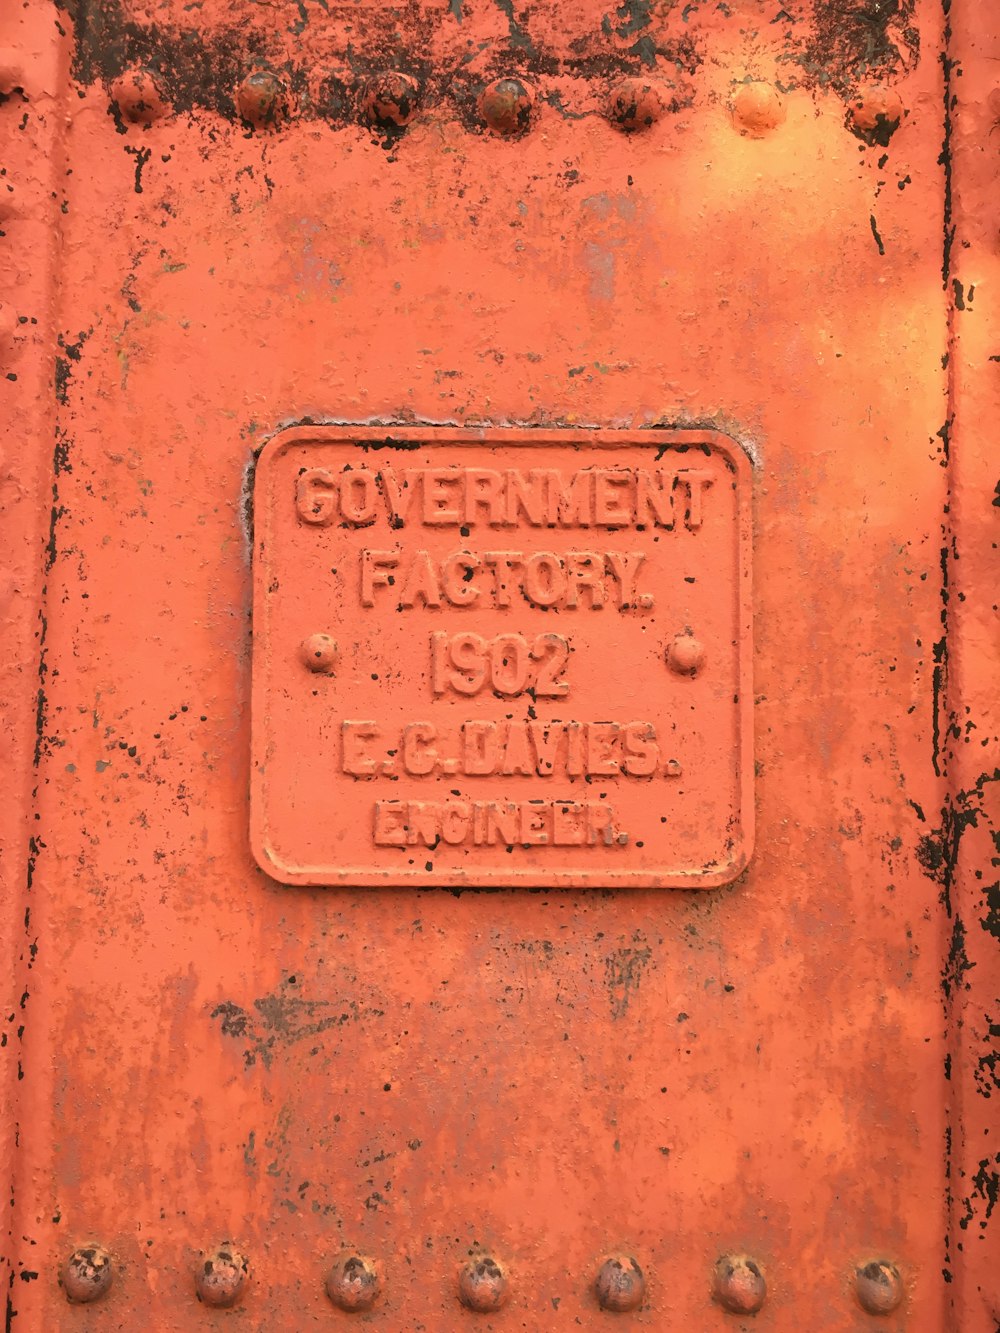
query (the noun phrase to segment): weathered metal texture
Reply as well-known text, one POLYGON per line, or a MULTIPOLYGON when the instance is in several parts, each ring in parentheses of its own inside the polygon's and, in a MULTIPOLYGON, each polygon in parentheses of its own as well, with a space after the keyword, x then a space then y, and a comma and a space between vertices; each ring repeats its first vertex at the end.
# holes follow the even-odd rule
POLYGON ((989 279, 996 261, 989 15, 968 0, 945 17, 937 3, 684 6, 465 3, 330 12, 322 3, 38 3, 0 17, 28 72, 0 107, 21 202, 3 221, 12 267, 14 389, 22 398, 2 476, 16 586, 2 613, 16 640, 2 705, 14 782, 5 817, 6 1117, 18 1161, 4 1160, 11 1329, 180 1329, 231 1316, 250 1328, 303 1328, 346 1317, 344 1301, 373 1302, 350 1317, 389 1329, 632 1327, 994 1331, 998 1296, 986 1258, 997 1196, 990 1135, 996 908, 986 814, 990 701, 991 475, 982 424, 995 406, 989 279), (280 886, 254 866, 249 843, 250 471, 257 450, 284 425, 323 420, 480 426, 715 427, 755 458, 755 681, 757 849, 746 873, 719 890, 390 891, 280 886))

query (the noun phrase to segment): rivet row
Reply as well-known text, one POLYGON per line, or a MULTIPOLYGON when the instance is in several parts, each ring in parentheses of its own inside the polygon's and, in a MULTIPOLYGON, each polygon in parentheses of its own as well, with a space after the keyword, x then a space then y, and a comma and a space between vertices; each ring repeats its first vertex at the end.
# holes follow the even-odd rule
MULTIPOLYGON (((354 92, 344 91, 345 112, 351 109, 372 128, 390 135, 399 134, 412 123, 423 103, 425 88, 415 76, 399 70, 387 70, 364 79, 354 92)), ((673 113, 690 104, 690 96, 680 96, 669 81, 652 76, 628 76, 618 80, 605 100, 604 113, 609 121, 627 133, 651 129, 668 111, 673 113)), ((516 137, 530 129, 538 97, 533 85, 513 73, 487 84, 475 103, 480 122, 495 135, 516 137)), ((291 121, 295 102, 286 83, 274 72, 260 68, 246 75, 236 92, 233 106, 241 122, 253 132, 276 130, 291 121)), ((125 70, 110 85, 111 98, 123 121, 148 127, 170 111, 156 75, 146 67, 125 70)), ((729 107, 734 125, 745 136, 764 137, 785 120, 785 104, 779 89, 766 81, 752 80, 739 84, 729 107)), ((851 127, 863 140, 885 144, 905 114, 896 91, 877 85, 861 90, 848 106, 851 127)))
MULTIPOLYGON (((476 1245, 459 1267, 454 1295, 465 1308, 480 1313, 495 1313, 505 1305, 512 1290, 508 1268, 496 1255, 476 1245)), ((762 1267, 750 1254, 722 1254, 714 1268, 711 1297, 726 1311, 738 1315, 756 1314, 765 1304, 768 1288, 762 1267)), ((194 1293, 201 1303, 218 1309, 236 1306, 250 1279, 250 1262, 235 1246, 225 1243, 206 1255, 194 1274, 194 1293)), ((347 1250, 336 1259, 325 1278, 325 1292, 334 1306, 348 1313, 369 1311, 376 1303, 382 1287, 379 1266, 370 1258, 347 1250)), ((595 1274, 592 1291, 601 1309, 613 1313, 625 1313, 643 1308, 647 1294, 646 1280, 638 1261, 628 1253, 609 1254, 595 1274)), ((113 1285, 114 1263, 108 1250, 97 1243, 80 1247, 69 1256, 60 1277, 67 1300, 75 1304, 89 1304, 102 1298, 113 1285)), ((858 1265, 854 1273, 855 1295, 863 1311, 875 1315, 891 1314, 902 1302, 905 1287, 899 1270, 893 1262, 881 1258, 858 1265)))

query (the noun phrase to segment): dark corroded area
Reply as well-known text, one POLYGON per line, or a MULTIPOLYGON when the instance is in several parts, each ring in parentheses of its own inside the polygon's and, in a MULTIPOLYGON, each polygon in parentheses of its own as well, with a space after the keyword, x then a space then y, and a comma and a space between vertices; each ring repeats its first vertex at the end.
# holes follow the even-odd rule
MULTIPOLYGON (((269 70, 289 92, 304 117, 371 120, 399 129, 412 119, 417 84, 427 106, 455 100, 474 107, 486 88, 504 80, 558 80, 539 92, 552 106, 569 111, 563 79, 611 80, 610 115, 627 129, 647 127, 664 109, 687 105, 698 90, 688 83, 705 60, 713 30, 742 23, 738 7, 653 6, 643 0, 630 0, 597 22, 570 10, 559 16, 501 5, 510 30, 468 50, 463 0, 452 0, 443 22, 437 7, 418 3, 401 28, 390 6, 359 7, 346 36, 320 20, 320 8, 303 3, 252 8, 238 21, 199 25, 179 22, 167 6, 151 11, 129 0, 59 0, 76 22, 72 72, 82 85, 102 80, 109 86, 130 67, 152 72, 167 102, 181 113, 204 108, 222 116, 245 115, 234 107, 232 92, 253 70, 269 70), (388 77, 396 84, 372 93, 388 77)), ((849 96, 866 82, 896 79, 914 66, 919 54, 919 34, 914 18, 915 0, 870 0, 844 7, 816 0, 779 11, 768 32, 783 93, 804 87, 849 96)), ((524 109, 517 112, 518 129, 524 129, 524 109)))

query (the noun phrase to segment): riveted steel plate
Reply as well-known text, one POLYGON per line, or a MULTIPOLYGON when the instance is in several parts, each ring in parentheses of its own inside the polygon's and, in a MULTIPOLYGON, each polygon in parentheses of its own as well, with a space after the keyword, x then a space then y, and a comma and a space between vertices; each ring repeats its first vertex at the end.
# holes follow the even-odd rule
POLYGON ((262 451, 255 478, 252 839, 259 865, 283 882, 325 884, 712 886, 729 881, 746 865, 752 842, 749 579, 749 463, 739 448, 718 433, 297 428, 278 435, 262 451))

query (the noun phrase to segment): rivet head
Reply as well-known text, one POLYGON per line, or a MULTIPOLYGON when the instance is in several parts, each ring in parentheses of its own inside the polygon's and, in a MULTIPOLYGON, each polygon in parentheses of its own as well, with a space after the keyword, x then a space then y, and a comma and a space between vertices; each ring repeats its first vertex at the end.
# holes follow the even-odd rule
POLYGON ((478 1312, 495 1312, 502 1308, 508 1296, 509 1282, 505 1268, 490 1254, 480 1251, 474 1251, 461 1267, 458 1280, 458 1292, 461 1303, 469 1309, 478 1312))
POLYGON ((236 1304, 248 1282, 249 1276, 249 1267, 247 1259, 231 1245, 225 1244, 206 1256, 197 1269, 195 1275, 195 1282, 198 1299, 206 1305, 216 1308, 229 1308, 236 1304))
POLYGON ((248 74, 239 87, 236 100, 238 112, 243 122, 257 129, 276 128, 287 111, 286 89, 282 81, 270 71, 258 70, 248 74))
POLYGON ((93 1244, 80 1247, 71 1254, 64 1265, 61 1276, 62 1285, 67 1298, 71 1303, 82 1304, 97 1301, 110 1289, 113 1279, 113 1266, 110 1254, 101 1245, 93 1244))
POLYGON ((487 126, 495 133, 506 136, 522 133, 529 127, 534 100, 534 93, 530 86, 516 78, 502 78, 488 85, 480 97, 480 111, 487 126))
POLYGON ((734 123, 742 134, 761 138, 785 120, 785 106, 778 92, 771 84, 761 81, 751 81, 740 86, 733 98, 732 107, 734 123))
POLYGON ((11 46, 0 47, 0 96, 9 97, 16 88, 22 88, 24 81, 23 52, 19 49, 11 46))
POLYGON ((666 107, 666 100, 662 88, 657 82, 637 77, 628 77, 619 82, 612 91, 608 105, 608 118, 624 130, 631 131, 648 129, 660 119, 666 107))
POLYGON ((345 1253, 338 1258, 330 1269, 326 1281, 326 1291, 332 1303, 341 1310, 348 1312, 361 1312, 369 1310, 374 1304, 379 1292, 379 1277, 373 1261, 356 1253, 345 1253))
POLYGON ((666 661, 671 670, 680 675, 693 676, 704 664, 706 655, 704 645, 690 633, 676 635, 666 648, 666 661))
POLYGON ((317 633, 305 638, 300 647, 300 655, 305 666, 313 672, 326 674, 333 671, 339 655, 339 646, 335 639, 324 633, 317 633))
POLYGON ((8 303, 0 301, 0 347, 9 348, 14 342, 20 326, 20 320, 14 307, 8 303))
POLYGON ((147 126, 164 115, 166 107, 155 77, 148 69, 134 68, 123 71, 112 83, 110 91, 114 102, 123 118, 133 124, 142 124, 147 126))
POLYGON ((755 1260, 745 1255, 723 1255, 716 1263, 713 1281, 713 1294, 718 1303, 729 1312, 739 1314, 753 1314, 759 1311, 765 1302, 767 1291, 765 1277, 755 1260))
POLYGON ((635 1259, 627 1255, 613 1255, 604 1260, 598 1272, 595 1282, 595 1292, 601 1308, 611 1312, 627 1312, 636 1310, 642 1305, 645 1298, 646 1286, 644 1274, 635 1259))
POLYGON ((402 127, 408 124, 416 113, 419 104, 420 86, 415 78, 399 71, 387 71, 369 78, 364 86, 361 102, 362 111, 370 123, 385 127, 390 126, 402 127))
POLYGON ((903 105, 900 97, 894 90, 874 85, 860 90, 850 104, 851 119, 855 130, 864 138, 883 147, 888 146, 889 139, 898 127, 903 115, 903 105))
POLYGON ((904 1292, 902 1277, 894 1263, 884 1260, 876 1260, 858 1267, 855 1275, 856 1293, 860 1304, 866 1312, 875 1315, 889 1314, 896 1310, 902 1300, 904 1292))

